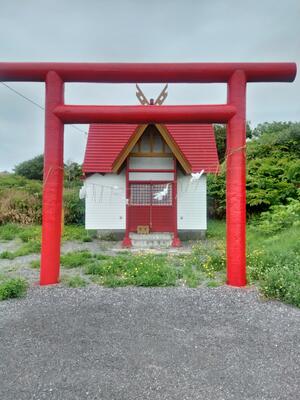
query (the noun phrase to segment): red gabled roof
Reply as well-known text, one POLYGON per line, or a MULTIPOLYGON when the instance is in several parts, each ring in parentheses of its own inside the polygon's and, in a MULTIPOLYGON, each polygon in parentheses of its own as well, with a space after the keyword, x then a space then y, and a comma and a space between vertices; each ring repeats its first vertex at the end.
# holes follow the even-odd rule
POLYGON ((166 125, 169 132, 176 142, 190 164, 192 168, 192 172, 198 172, 203 169, 206 173, 218 173, 219 163, 217 149, 215 139, 213 125, 209 124, 173 124, 171 125, 166 125))
MULTIPOLYGON (((88 137, 83 166, 83 173, 93 173, 97 172, 101 173, 112 172, 113 168, 113 164, 116 159, 129 142, 138 127, 137 125, 119 124, 91 124, 89 130, 88 137)), ((198 172, 203 169, 206 173, 217 173, 219 164, 214 134, 213 126, 206 124, 174 124, 165 126, 170 136, 174 139, 183 155, 190 164, 193 172, 198 172)))
POLYGON ((83 172, 87 173, 90 172, 112 172, 112 166, 114 161, 126 145, 137 127, 137 125, 119 124, 91 124, 89 128, 88 137, 83 166, 83 172))

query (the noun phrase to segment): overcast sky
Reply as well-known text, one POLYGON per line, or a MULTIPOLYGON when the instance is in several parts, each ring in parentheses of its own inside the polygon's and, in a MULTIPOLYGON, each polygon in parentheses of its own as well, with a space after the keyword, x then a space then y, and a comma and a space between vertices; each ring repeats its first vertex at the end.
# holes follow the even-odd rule
MULTIPOLYGON (((0 61, 138 62, 157 62, 262 61, 289 61, 300 62, 300 0, 88 0, 0 0, 0 61)), ((43 140, 44 118, 43 111, 18 96, 0 84, 0 170, 10 170, 18 163, 43 152, 43 140)), ((284 120, 300 121, 300 79, 299 74, 294 83, 249 84, 247 90, 247 118, 254 126, 263 121, 284 120)), ((134 85, 68 84, 66 88, 66 102, 76 104, 137 104, 134 85)), ((195 85, 171 84, 166 104, 223 103, 226 98, 225 85, 195 85)), ((70 127, 65 127, 65 160, 71 159, 82 163, 86 140, 84 134, 70 127)), ((9 85, 44 106, 44 85, 39 83, 9 83, 9 85)), ((142 87, 148 97, 156 97, 163 85, 144 85, 142 87)), ((87 130, 88 126, 82 125, 82 129, 87 130)))

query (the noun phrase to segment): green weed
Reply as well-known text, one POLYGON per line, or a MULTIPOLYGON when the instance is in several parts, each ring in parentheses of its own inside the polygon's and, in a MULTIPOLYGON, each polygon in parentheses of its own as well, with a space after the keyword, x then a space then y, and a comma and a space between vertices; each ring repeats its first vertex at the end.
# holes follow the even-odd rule
POLYGON ((224 220, 209 220, 208 222, 207 237, 210 238, 215 239, 224 240, 224 239, 226 235, 226 225, 224 224, 224 220))
POLYGON ((117 237, 116 234, 115 234, 111 232, 106 232, 108 233, 104 233, 99 236, 99 239, 105 241, 117 241, 117 237))
POLYGON ((290 257, 290 259, 282 258, 275 260, 273 266, 267 269, 260 282, 260 288, 262 292, 266 297, 281 300, 287 303, 300 307, 300 254, 295 257, 290 257))
POLYGON ((216 288, 214 287, 219 287, 221 284, 222 283, 215 280, 211 280, 213 281, 209 281, 206 283, 207 287, 216 288))
POLYGON ((0 228, 0 239, 3 240, 11 240, 15 239, 19 235, 22 230, 22 229, 21 225, 9 223, 10 224, 2 225, 0 228))
POLYGON ((17 250, 13 252, 9 251, 5 251, 1 253, 0 254, 0 259, 9 259, 11 260, 21 256, 23 256, 40 252, 41 246, 40 242, 38 241, 31 240, 23 245, 17 250))
POLYGON ((300 230, 300 226, 293 226, 289 228, 281 230, 275 235, 262 235, 259 230, 255 238, 254 234, 257 227, 253 227, 249 230, 248 241, 247 262, 248 280, 251 283, 257 283, 261 291, 266 297, 283 301, 300 307, 300 248, 299 244, 300 230))
POLYGON ((66 268, 76 268, 81 267, 85 265, 91 261, 94 257, 91 253, 85 250, 81 251, 76 251, 67 253, 61 256, 61 265, 66 268))
POLYGON ((62 237, 63 241, 71 241, 76 240, 84 242, 89 242, 96 238, 96 231, 90 230, 86 230, 84 226, 82 225, 65 225, 64 228, 62 237))
POLYGON ((32 260, 30 264, 31 268, 35 269, 39 269, 40 267, 40 260, 32 260))
POLYGON ((68 286, 73 288, 84 287, 87 285, 87 281, 82 277, 79 275, 75 275, 77 276, 73 276, 65 278, 62 281, 68 286))
POLYGON ((20 239, 25 243, 32 241, 40 241, 41 239, 41 226, 35 225, 25 225, 9 223, 10 224, 5 224, 0 226, 0 240, 9 240, 20 239))
POLYGON ((109 258, 105 260, 98 260, 87 265, 85 269, 85 273, 99 276, 101 283, 105 286, 112 287, 132 285, 149 287, 152 286, 174 286, 176 283, 177 277, 175 269, 167 263, 167 259, 166 256, 161 256, 145 254, 146 255, 130 255, 132 256, 121 255, 109 258))
POLYGON ((11 260, 15 258, 14 253, 9 251, 2 251, 4 252, 0 253, 0 259, 9 259, 11 260))
POLYGON ((16 298, 23 297, 26 293, 28 285, 26 281, 24 279, 18 278, 12 278, 8 279, 4 279, 1 283, 0 281, 0 300, 4 300, 12 298, 16 298))
POLYGON ((22 241, 26 243, 30 241, 40 241, 41 239, 41 228, 42 227, 33 225, 31 226, 24 226, 19 232, 18 236, 22 241))

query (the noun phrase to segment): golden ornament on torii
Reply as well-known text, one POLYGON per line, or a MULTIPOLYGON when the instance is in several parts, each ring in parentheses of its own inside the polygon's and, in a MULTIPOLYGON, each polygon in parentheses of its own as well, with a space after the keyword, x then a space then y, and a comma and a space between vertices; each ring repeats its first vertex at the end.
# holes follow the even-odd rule
POLYGON ((167 92, 168 87, 168 84, 166 84, 161 92, 155 101, 152 99, 148 100, 141 89, 137 83, 136 86, 136 90, 137 88, 136 95, 136 96, 141 104, 144 105, 162 105, 167 97, 168 95, 168 90, 167 92))

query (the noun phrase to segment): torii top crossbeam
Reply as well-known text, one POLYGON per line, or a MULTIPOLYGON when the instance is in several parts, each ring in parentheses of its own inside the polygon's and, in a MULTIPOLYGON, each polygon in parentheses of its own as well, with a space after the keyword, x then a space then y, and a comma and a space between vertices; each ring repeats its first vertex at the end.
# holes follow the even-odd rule
POLYGON ((247 82, 290 82, 294 80, 296 75, 296 63, 141 63, 40 63, 11 63, 0 63, 0 80, 7 81, 45 81, 48 72, 53 71, 57 73, 64 82, 118 83, 134 83, 138 82, 147 83, 159 83, 163 82, 176 83, 226 83, 236 70, 241 70, 245 73, 247 82))
POLYGON ((133 63, 0 63, 0 81, 37 81, 46 83, 45 140, 44 167, 43 214, 41 268, 40 283, 45 284, 57 283, 59 279, 63 172, 63 131, 64 123, 91 123, 95 122, 118 123, 209 123, 220 122, 227 123, 226 178, 226 231, 227 253, 227 283, 236 286, 244 286, 246 282, 246 195, 245 187, 246 181, 246 82, 292 82, 296 75, 296 63, 290 63, 133 63), (227 83, 227 103, 219 105, 166 106, 81 106, 64 104, 64 82, 119 83, 227 83))

